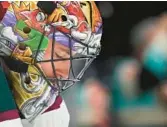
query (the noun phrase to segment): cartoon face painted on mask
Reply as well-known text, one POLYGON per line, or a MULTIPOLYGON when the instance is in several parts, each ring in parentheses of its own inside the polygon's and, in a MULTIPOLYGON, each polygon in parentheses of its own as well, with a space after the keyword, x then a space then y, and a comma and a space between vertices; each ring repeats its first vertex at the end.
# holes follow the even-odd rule
POLYGON ((74 1, 68 2, 54 1, 40 2, 36 1, 30 2, 17 2, 12 2, 1 23, 0 30, 0 42, 4 48, 0 49, 2 55, 8 56, 23 63, 28 65, 27 72, 22 72, 11 70, 10 79, 11 77, 16 102, 23 115, 28 119, 32 120, 39 114, 46 110, 54 101, 57 95, 71 86, 80 79, 87 68, 100 52, 100 43, 102 32, 102 20, 98 10, 94 2, 78 2, 74 1))

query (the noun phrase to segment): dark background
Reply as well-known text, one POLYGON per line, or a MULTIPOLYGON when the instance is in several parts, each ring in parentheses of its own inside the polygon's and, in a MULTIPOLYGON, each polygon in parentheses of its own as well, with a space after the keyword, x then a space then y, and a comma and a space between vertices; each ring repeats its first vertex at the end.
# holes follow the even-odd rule
MULTIPOLYGON (((131 55, 132 51, 132 48, 130 44, 130 32, 133 26, 137 23, 146 18, 150 16, 156 16, 167 10, 167 2, 146 1, 112 1, 111 3, 114 9, 114 11, 113 15, 109 18, 103 18, 103 27, 102 46, 101 54, 98 57, 93 63, 97 69, 99 77, 104 77, 108 72, 108 68, 106 68, 105 64, 107 64, 107 60, 112 58, 110 57, 121 56, 127 56, 131 55)), ((100 3, 101 2, 97 2, 98 7, 100 3)), ((107 1, 102 1, 105 2, 107 1)))

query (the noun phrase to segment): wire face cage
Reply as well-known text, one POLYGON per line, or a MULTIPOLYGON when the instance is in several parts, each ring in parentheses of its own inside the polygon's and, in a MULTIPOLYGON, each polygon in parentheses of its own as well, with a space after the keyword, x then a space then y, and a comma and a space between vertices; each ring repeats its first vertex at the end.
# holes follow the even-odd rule
POLYGON ((21 2, 16 1, 11 3, 0 25, 0 53, 11 73, 7 75, 12 84, 12 88, 14 92, 14 96, 18 107, 23 116, 31 121, 38 115, 47 109, 54 102, 56 97, 62 92, 66 90, 80 80, 86 70, 95 58, 99 55, 101 48, 100 42, 102 34, 102 20, 98 10, 94 2, 79 2, 69 1, 71 2, 63 1, 49 1, 45 2, 41 1, 21 2))
MULTIPOLYGON (((96 42, 100 40, 93 40, 92 44, 90 41, 88 44, 86 44, 82 42, 74 39, 72 36, 63 34, 68 38, 68 49, 69 49, 68 53, 68 57, 64 57, 58 56, 58 58, 54 58, 54 54, 56 49, 54 48, 55 46, 56 41, 55 39, 56 37, 55 33, 56 29, 55 26, 51 26, 54 27, 53 38, 51 43, 52 43, 51 53, 50 55, 50 59, 44 60, 38 60, 37 57, 39 52, 40 52, 39 48, 38 48, 35 59, 36 60, 35 64, 40 63, 47 62, 45 63, 50 62, 51 66, 52 66, 53 74, 54 75, 51 79, 51 77, 46 77, 43 73, 43 77, 47 80, 48 80, 51 87, 55 90, 60 92, 64 91, 81 79, 81 78, 86 70, 92 62, 100 52, 100 42, 96 42), (64 62, 62 61, 66 61, 70 64, 67 69, 68 69, 68 73, 67 76, 63 77, 57 75, 56 70, 56 62, 60 62, 58 61, 64 62), (75 50, 79 50, 80 48, 81 52, 76 53, 72 53, 74 49, 75 50), (75 40, 75 45, 74 47, 72 43, 75 40)), ((96 38, 97 39, 101 37, 101 36, 98 35, 96 38)))

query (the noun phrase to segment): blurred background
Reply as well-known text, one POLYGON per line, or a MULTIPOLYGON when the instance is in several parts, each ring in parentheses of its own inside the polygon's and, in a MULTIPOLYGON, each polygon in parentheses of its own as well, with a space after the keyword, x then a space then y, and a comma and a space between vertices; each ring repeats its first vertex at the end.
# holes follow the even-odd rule
POLYGON ((63 94, 65 100, 71 117, 70 125, 69 127, 140 127, 162 127, 167 126, 167 2, 147 2, 137 1, 133 2, 121 1, 115 1, 111 2, 107 1, 97 1, 97 5, 101 13, 103 20, 103 26, 102 49, 100 56, 96 59, 86 72, 81 82, 71 88, 63 94))

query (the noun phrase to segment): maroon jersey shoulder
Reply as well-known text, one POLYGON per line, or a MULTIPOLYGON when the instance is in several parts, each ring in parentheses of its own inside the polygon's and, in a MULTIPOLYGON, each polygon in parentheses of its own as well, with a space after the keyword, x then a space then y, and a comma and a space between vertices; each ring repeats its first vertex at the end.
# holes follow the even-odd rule
POLYGON ((48 112, 54 110, 59 109, 61 104, 63 100, 61 96, 58 96, 55 101, 45 112, 48 112))

